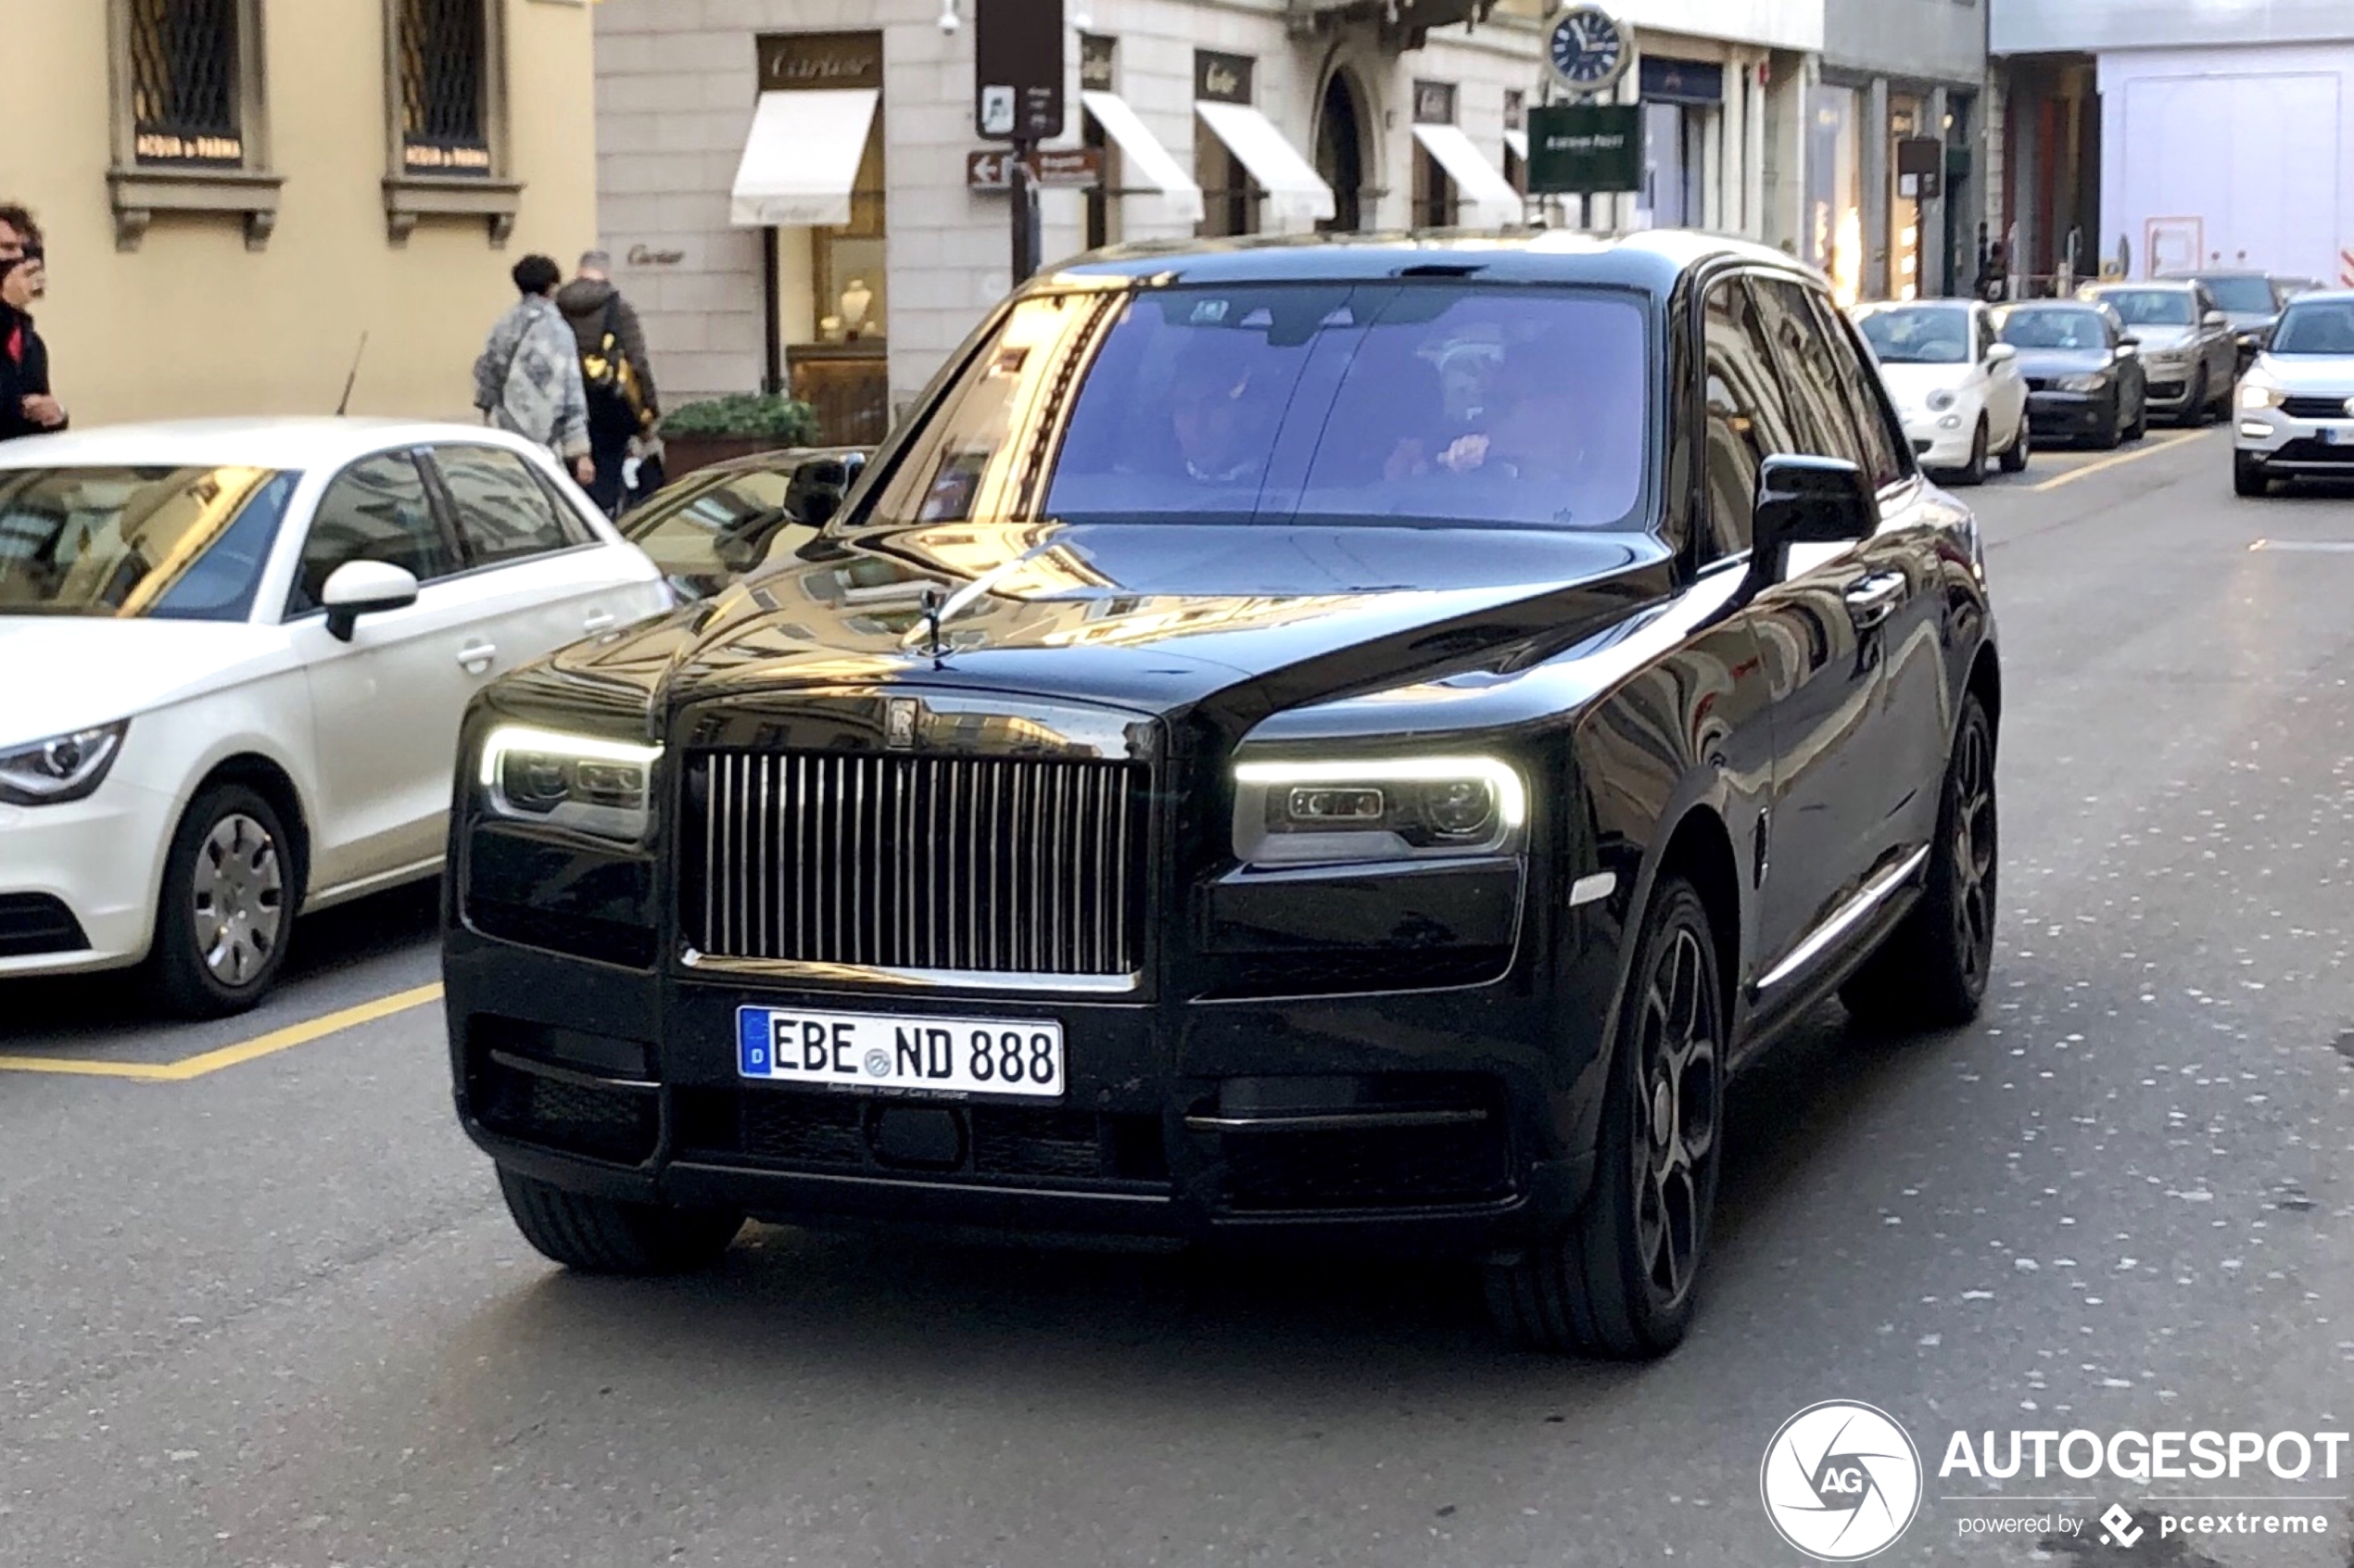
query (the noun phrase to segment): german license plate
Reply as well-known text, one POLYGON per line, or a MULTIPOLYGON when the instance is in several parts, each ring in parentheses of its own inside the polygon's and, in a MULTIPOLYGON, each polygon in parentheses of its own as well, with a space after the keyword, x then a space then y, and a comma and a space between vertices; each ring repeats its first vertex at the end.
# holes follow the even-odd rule
POLYGON ((742 1079, 827 1085, 874 1092, 975 1096, 1060 1097, 1065 1088, 1063 1028, 1056 1021, 829 1012, 744 1006, 738 1009, 739 1074, 742 1079))

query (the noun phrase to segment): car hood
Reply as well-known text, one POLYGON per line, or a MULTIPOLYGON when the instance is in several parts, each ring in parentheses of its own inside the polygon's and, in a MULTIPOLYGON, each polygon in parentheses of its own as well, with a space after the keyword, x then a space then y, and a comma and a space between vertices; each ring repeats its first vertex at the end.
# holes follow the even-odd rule
POLYGON ((1924 407, 1930 393, 1940 390, 1964 392, 1974 367, 1968 363, 1883 363, 1880 367, 1884 382, 1901 408, 1915 409, 1924 407))
POLYGON ((881 528, 817 540, 783 566, 732 586, 715 600, 594 643, 576 645, 505 683, 500 701, 611 709, 618 700, 644 708, 658 737, 673 714, 698 702, 800 689, 960 688, 1096 702, 1170 718, 1192 713, 1234 736, 1266 714, 1305 702, 1539 655, 1586 638, 1672 592, 1672 556, 1652 535, 1512 529, 1047 524, 881 528), (939 601, 942 652, 935 656, 924 596, 939 601))
POLYGON ((294 661, 279 629, 239 623, 83 616, 0 614, 0 669, 44 673, 44 677, 18 677, 0 711, 0 747, 16 745, 129 717, 285 668, 294 661))
POLYGON ((2259 356, 2249 374, 2261 374, 2287 392, 2309 395, 2335 395, 2354 397, 2354 355, 2304 355, 2284 356, 2268 353, 2259 356))
POLYGON ((2278 320, 2277 313, 2270 311, 2226 311, 2228 323, 2234 332, 2243 333, 2267 330, 2278 320))
POLYGON ((2138 339, 2145 354, 2179 351, 2187 348, 2196 339, 2196 328, 2178 325, 2151 324, 2129 327, 2129 331, 2138 339))
POLYGON ((2039 379, 2076 373, 2086 373, 2107 370, 2111 365, 2111 354, 2105 348, 2088 348, 2077 349, 2020 348, 2017 363, 2023 375, 2039 379))

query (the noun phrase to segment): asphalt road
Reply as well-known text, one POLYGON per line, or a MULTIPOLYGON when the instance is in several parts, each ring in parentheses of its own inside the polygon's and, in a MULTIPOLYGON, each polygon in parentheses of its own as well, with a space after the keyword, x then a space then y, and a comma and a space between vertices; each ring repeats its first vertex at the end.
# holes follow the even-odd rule
POLYGON ((0 1564, 20 1568, 247 1565, 892 1564, 892 1568, 1123 1564, 1778 1564, 1802 1561, 1770 1533, 1759 1498, 1760 1458, 1783 1420, 1820 1399, 1868 1400, 1907 1427, 1930 1467, 1919 1516, 1886 1562, 2347 1565, 2352 1480, 2136 1486, 1936 1475, 1955 1429, 2343 1430, 2354 1423, 2354 495, 2235 500, 2222 432, 2161 435, 2117 458, 2052 454, 1978 492, 2007 650, 2002 937, 1991 1005, 1972 1030, 1894 1043, 1851 1036, 1836 1006, 1738 1093, 1718 1247, 1700 1324, 1680 1354, 1648 1369, 1528 1359, 1497 1347, 1466 1277, 1452 1270, 1016 1249, 917 1236, 754 1232, 708 1277, 652 1284, 564 1276, 525 1248, 450 1115, 434 980, 430 895, 386 898, 310 923, 286 987, 260 1016, 200 1029, 158 1026, 114 982, 14 987, 0 994, 0 1052, 48 1066, 184 1067, 141 1078, 0 1069, 0 1564), (1961 1533, 1967 1519, 2203 1507, 2152 1498, 2216 1494, 2311 1498, 2330 1536, 2144 1540, 2138 1550, 1961 1533), (388 996, 390 1011, 312 1039, 293 1027, 388 996))

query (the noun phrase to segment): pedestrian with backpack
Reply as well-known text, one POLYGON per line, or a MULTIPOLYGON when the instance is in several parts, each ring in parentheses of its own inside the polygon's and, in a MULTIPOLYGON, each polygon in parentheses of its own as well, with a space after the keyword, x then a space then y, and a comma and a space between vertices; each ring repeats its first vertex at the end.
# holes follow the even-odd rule
POLYGON ((626 499, 626 469, 635 445, 650 438, 659 416, 659 405, 639 316, 611 281, 611 256, 593 249, 580 257, 576 276, 556 294, 557 304, 575 335, 588 408, 588 426, 596 477, 588 487, 591 499, 610 515, 619 514, 626 499))
POLYGON ((522 298, 496 324, 475 368, 475 405, 491 424, 540 444, 569 463, 584 487, 594 481, 587 401, 575 342, 552 297, 562 277, 558 263, 544 255, 531 255, 516 264, 511 274, 522 298))

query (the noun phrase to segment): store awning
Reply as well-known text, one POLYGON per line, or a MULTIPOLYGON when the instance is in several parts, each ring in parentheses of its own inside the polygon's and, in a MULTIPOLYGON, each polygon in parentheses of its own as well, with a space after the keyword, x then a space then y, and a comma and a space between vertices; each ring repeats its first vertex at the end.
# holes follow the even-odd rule
POLYGON ((1504 143, 1512 155, 1525 163, 1530 154, 1527 131, 1508 129, 1503 133, 1504 143))
POLYGON ((1153 135, 1124 99, 1108 91, 1092 90, 1082 93, 1082 106, 1121 152, 1129 171, 1159 194, 1165 218, 1187 224, 1199 223, 1205 213, 1202 189, 1153 135))
POLYGON ((732 188, 731 221, 738 227, 839 227, 852 221, 852 198, 880 95, 875 89, 827 89, 763 92, 732 188))
POLYGON ((1522 196, 1459 127, 1448 124, 1415 123, 1413 134, 1456 185, 1462 202, 1462 219, 1468 227, 1505 227, 1525 222, 1526 211, 1522 196))
POLYGON ((1248 105, 1196 101, 1196 113, 1266 193, 1271 210, 1277 219, 1292 221, 1324 221, 1335 216, 1336 205, 1333 190, 1263 114, 1248 105))

